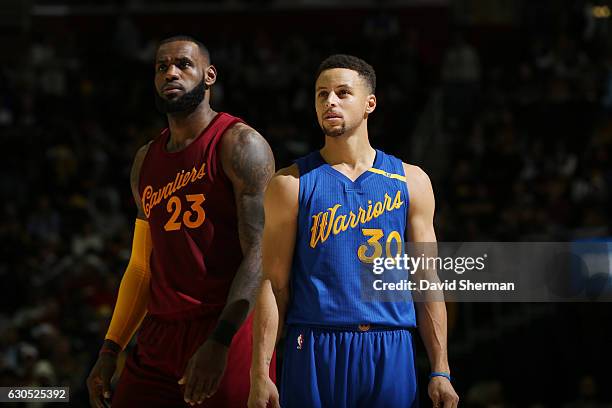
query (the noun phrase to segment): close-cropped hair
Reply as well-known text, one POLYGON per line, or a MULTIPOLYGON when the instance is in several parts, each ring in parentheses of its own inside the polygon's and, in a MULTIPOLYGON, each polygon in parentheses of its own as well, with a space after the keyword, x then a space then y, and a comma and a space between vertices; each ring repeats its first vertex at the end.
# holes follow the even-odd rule
POLYGON ((201 53, 205 57, 209 64, 211 64, 210 52, 206 46, 202 42, 191 36, 187 35, 176 35, 164 39, 159 42, 157 46, 157 51, 161 45, 168 43, 180 41, 184 41, 191 42, 197 45, 201 53))
POLYGON ((320 64, 315 78, 318 79, 322 72, 330 69, 341 68, 349 69, 357 72, 365 81, 369 88, 371 93, 374 93, 376 88, 376 75, 373 67, 362 59, 351 55, 341 54, 336 54, 328 57, 320 64))

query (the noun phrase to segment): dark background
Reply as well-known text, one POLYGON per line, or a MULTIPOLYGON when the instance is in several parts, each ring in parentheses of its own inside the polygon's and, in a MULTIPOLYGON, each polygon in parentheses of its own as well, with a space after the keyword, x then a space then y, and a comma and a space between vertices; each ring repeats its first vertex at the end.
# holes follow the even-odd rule
MULTIPOLYGON (((137 148, 158 134, 166 119, 155 110, 153 95, 153 59, 156 41, 178 33, 195 35, 209 47, 220 77, 213 89, 212 107, 241 117, 265 136, 273 147, 278 167, 323 144, 313 109, 314 72, 323 58, 335 52, 352 53, 372 63, 378 75, 378 106, 369 126, 371 144, 425 169, 432 178, 437 200, 436 230, 439 241, 565 241, 611 237, 612 139, 612 31, 606 2, 492 0, 348 2, 219 1, 193 3, 181 1, 3 1, 0 5, 0 184, 2 215, 0 222, 0 385, 70 385, 73 406, 86 406, 85 380, 106 331, 121 276, 129 258, 135 210, 129 187, 129 168, 137 148)), ((608 303, 470 304, 449 304, 449 355, 455 386, 465 407, 612 407, 611 373, 612 309, 608 303)), ((422 399, 426 399, 426 378, 429 368, 422 346, 418 351, 422 399)))

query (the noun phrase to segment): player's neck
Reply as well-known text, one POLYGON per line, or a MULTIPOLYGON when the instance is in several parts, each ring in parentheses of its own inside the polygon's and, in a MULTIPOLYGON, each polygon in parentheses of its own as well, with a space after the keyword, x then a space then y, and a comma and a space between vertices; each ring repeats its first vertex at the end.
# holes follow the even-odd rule
POLYGON ((357 132, 351 135, 344 135, 336 137, 326 136, 325 146, 321 149, 320 153, 326 162, 332 165, 343 164, 351 168, 366 167, 370 167, 374 160, 376 154, 374 149, 370 145, 367 134, 367 130, 361 132, 357 132))
POLYGON ((180 150, 188 145, 199 136, 202 132, 210 123, 217 114, 208 103, 203 102, 193 112, 186 114, 179 113, 167 115, 170 134, 170 138, 167 147, 169 151, 173 151, 180 150))

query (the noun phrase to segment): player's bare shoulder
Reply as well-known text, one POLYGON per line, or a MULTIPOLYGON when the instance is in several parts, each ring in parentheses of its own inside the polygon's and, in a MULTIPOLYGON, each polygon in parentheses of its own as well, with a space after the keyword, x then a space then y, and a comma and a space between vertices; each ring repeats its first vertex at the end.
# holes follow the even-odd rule
POLYGON ((266 191, 265 200, 267 207, 278 207, 285 210, 297 214, 299 194, 299 169, 296 163, 293 165, 283 168, 276 172, 270 181, 266 191))
POLYGON ((272 192, 277 193, 282 193, 287 191, 292 192, 299 192, 299 169, 296 163, 292 165, 281 169, 276 172, 272 178, 268 187, 268 191, 272 190, 272 192))
POLYGON ((431 181, 427 173, 423 169, 418 166, 405 163, 403 163, 404 172, 409 191, 412 195, 412 192, 427 193, 428 191, 432 191, 432 186, 431 181))
POLYGON ((245 192, 263 192, 274 172, 274 158, 270 146, 260 133, 248 125, 239 122, 227 129, 221 141, 221 158, 224 170, 234 184, 244 189, 245 192))
POLYGON ((295 183, 299 183, 299 169, 296 163, 289 166, 280 169, 274 174, 274 178, 279 178, 283 180, 283 182, 295 183))
POLYGON ((421 168, 419 166, 403 163, 404 170, 410 201, 410 214, 420 213, 422 211, 428 214, 433 213, 435 206, 435 201, 433 189, 431 181, 427 173, 421 168))
POLYGON ((130 181, 132 193, 138 210, 138 218, 146 219, 142 206, 139 189, 140 176, 142 165, 145 159, 152 141, 151 141, 139 148, 136 154, 132 165, 130 177, 130 181))

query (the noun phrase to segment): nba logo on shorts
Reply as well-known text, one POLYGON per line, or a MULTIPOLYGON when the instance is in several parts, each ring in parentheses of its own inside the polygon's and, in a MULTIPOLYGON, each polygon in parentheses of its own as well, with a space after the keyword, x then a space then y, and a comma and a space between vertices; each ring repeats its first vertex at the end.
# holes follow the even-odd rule
POLYGON ((304 338, 303 339, 303 334, 300 334, 297 338, 297 347, 295 347, 299 350, 302 350, 304 338))

